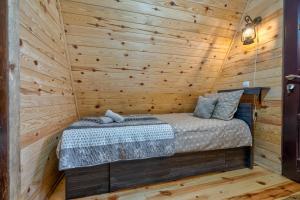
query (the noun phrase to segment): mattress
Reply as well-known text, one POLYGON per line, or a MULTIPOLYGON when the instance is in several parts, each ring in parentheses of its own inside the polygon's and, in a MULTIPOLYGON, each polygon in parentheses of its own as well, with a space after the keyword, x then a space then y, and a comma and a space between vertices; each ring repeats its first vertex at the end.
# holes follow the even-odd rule
POLYGON ((250 129, 248 125, 243 121, 239 119, 233 119, 229 121, 220 120, 216 119, 205 119, 194 117, 192 113, 176 113, 172 114, 167 114, 153 115, 163 121, 167 122, 173 127, 175 135, 175 145, 176 153, 180 153, 202 151, 222 149, 233 148, 247 146, 252 146, 252 137, 250 129))

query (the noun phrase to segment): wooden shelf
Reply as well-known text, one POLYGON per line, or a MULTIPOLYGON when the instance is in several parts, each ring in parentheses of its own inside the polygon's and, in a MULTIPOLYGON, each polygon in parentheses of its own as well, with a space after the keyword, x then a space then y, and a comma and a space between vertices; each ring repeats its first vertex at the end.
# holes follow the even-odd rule
POLYGON ((244 95, 254 95, 258 97, 258 100, 260 104, 265 96, 270 89, 269 87, 249 87, 247 88, 241 88, 225 90, 220 90, 217 92, 228 92, 240 90, 244 90, 244 95))

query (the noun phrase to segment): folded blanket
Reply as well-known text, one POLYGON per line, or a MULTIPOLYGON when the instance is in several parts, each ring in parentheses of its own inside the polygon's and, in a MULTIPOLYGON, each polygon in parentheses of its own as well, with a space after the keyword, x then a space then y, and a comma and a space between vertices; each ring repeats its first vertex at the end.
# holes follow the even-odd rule
POLYGON ((154 117, 144 116, 132 116, 128 117, 125 117, 123 122, 103 124, 83 120, 72 124, 70 127, 64 130, 59 148, 59 170, 64 170, 73 168, 93 166, 117 161, 124 160, 144 159, 148 158, 157 157, 170 156, 175 153, 175 138, 173 128, 168 124, 154 117))
POLYGON ((118 122, 119 123, 124 121, 125 119, 125 118, 118 114, 113 112, 114 111, 108 110, 107 110, 105 114, 105 116, 110 118, 114 120, 112 121, 118 122))
POLYGON ((106 124, 114 122, 114 120, 112 118, 108 117, 86 117, 81 120, 86 121, 88 121, 97 123, 102 124, 106 124))

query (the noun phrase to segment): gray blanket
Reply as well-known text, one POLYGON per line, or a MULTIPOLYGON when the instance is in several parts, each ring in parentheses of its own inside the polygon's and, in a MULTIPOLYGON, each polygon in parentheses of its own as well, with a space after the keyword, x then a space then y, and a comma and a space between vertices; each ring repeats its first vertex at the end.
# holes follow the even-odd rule
POLYGON ((132 116, 126 118, 124 122, 116 123, 103 124, 94 118, 86 119, 76 122, 64 131, 59 146, 59 170, 64 170, 74 168, 91 166, 123 160, 146 159, 146 158, 157 157, 170 156, 175 153, 175 146, 174 142, 175 138, 172 127, 168 124, 154 117, 148 116, 132 116))

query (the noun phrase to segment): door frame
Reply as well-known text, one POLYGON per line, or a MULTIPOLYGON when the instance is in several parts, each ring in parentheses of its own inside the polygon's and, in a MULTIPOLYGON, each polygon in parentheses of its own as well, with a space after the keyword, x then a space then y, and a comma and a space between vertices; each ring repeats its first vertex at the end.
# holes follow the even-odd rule
POLYGON ((20 125, 20 78, 19 55, 19 0, 0 0, 0 77, 0 186, 0 199, 7 200, 17 200, 19 195, 20 187, 20 149, 19 145, 20 125))

